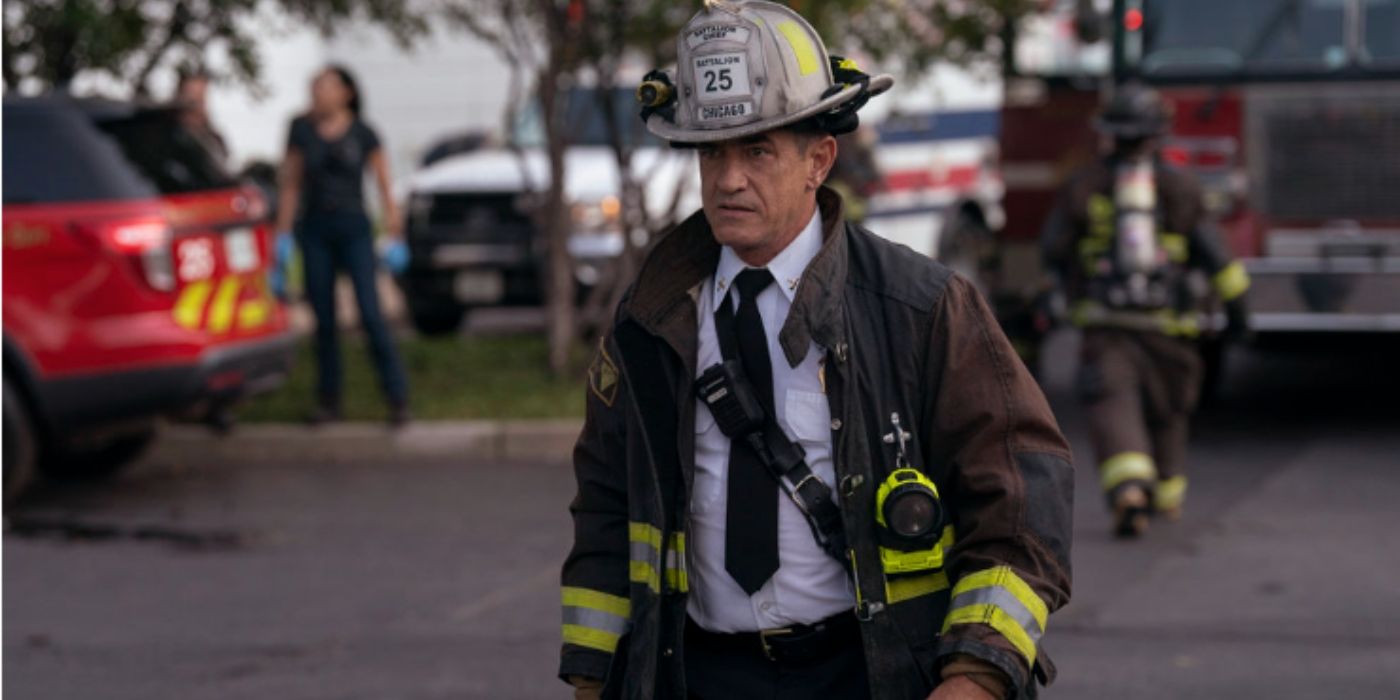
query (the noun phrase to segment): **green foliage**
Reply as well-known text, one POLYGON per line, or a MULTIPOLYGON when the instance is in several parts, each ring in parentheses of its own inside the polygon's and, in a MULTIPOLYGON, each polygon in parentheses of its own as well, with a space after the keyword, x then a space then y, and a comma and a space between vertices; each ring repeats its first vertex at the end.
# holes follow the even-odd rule
MULTIPOLYGON (((792 0, 786 3, 810 20, 832 52, 855 51, 883 63, 897 64, 912 73, 938 60, 966 64, 998 58, 1007 27, 1037 8, 1037 0, 792 0)), ((701 6, 700 2, 594 0, 586 3, 589 16, 599 19, 595 33, 601 35, 600 47, 625 46, 651 59, 656 66, 675 61, 674 39, 680 28, 701 6)))
POLYGON ((139 94, 147 93, 147 81, 154 70, 164 65, 203 65, 208 50, 221 47, 230 59, 230 66, 219 77, 230 78, 257 89, 261 72, 259 45, 278 30, 267 26, 265 10, 277 9, 293 21, 329 35, 348 21, 365 21, 384 28, 404 46, 428 29, 428 15, 423 4, 396 0, 142 0, 17 0, 4 4, 3 75, 6 88, 38 90, 68 84, 82 70, 103 74, 139 94))

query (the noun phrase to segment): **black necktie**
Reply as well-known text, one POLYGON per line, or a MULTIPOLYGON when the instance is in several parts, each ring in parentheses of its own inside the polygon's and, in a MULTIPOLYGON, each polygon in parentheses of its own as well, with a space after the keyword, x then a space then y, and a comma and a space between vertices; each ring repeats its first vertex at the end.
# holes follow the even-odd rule
MULTIPOLYGON (((736 440, 731 443, 728 476, 725 546, 725 568, 746 593, 753 596, 778 569, 778 488, 749 444, 736 440)), ((716 327, 725 360, 738 359, 770 415, 774 407, 772 370, 763 323, 756 304, 757 296, 775 280, 767 269, 746 269, 737 276, 733 284, 739 298, 737 314, 727 301, 716 312, 716 327)))

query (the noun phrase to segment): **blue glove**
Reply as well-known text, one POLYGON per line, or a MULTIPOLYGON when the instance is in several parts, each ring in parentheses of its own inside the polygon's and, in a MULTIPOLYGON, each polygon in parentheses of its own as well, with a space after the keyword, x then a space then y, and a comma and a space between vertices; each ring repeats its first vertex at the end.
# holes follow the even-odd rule
POLYGON ((286 231, 277 233, 275 239, 272 264, 268 272, 268 283, 273 294, 279 299, 285 302, 288 298, 287 281, 292 257, 295 250, 295 243, 292 234, 286 231))
POLYGON ((382 249, 381 258, 387 269, 395 276, 401 275, 407 270, 410 260, 410 252, 406 243, 401 239, 396 238, 387 242, 382 249))

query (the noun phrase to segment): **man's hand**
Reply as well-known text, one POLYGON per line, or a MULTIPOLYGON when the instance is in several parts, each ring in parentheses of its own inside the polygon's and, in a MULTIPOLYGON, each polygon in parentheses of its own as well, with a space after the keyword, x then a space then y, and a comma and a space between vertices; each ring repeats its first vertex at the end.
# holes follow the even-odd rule
POLYGON ((1002 700, 965 675, 958 675, 945 679, 926 700, 1002 700))
POLYGON ((568 679, 569 683, 574 686, 575 690, 574 694, 575 700, 599 700, 603 686, 603 682, 596 679, 580 676, 570 676, 568 679))

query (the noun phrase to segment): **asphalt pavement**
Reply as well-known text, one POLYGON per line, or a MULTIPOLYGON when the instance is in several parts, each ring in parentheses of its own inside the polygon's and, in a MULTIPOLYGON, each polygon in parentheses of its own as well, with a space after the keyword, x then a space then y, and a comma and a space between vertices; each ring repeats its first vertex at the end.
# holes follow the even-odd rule
MULTIPOLYGON (((114 483, 49 485, 8 515, 4 544, 4 691, 16 698, 565 698, 567 689, 554 678, 558 636, 557 571, 572 532, 565 508, 575 488, 566 458, 429 451, 406 458, 367 448, 360 460, 263 456, 241 462, 212 449, 160 451, 114 483)), ((1045 382, 1078 455, 1074 603, 1052 618, 1045 645, 1061 674, 1046 698, 1259 698, 1400 697, 1400 402, 1400 374, 1391 351, 1323 351, 1234 357, 1229 388, 1198 420, 1187 516, 1181 523, 1156 526, 1142 542, 1110 538, 1083 430, 1068 387, 1075 339, 1064 335, 1053 345, 1045 382)))

